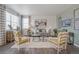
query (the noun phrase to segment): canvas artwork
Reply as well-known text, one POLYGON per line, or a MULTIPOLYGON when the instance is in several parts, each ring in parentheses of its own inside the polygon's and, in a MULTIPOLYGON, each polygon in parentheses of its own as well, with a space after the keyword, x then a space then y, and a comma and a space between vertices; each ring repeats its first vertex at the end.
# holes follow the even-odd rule
POLYGON ((47 19, 35 19, 35 33, 39 35, 43 35, 43 33, 46 33, 47 21, 47 19))
POLYGON ((66 20, 62 20, 62 22, 61 26, 63 27, 67 27, 71 26, 71 19, 64 19, 66 20))
POLYGON ((44 27, 42 28, 46 27, 47 23, 47 19, 38 19, 40 20, 36 20, 35 23, 35 27, 44 27))

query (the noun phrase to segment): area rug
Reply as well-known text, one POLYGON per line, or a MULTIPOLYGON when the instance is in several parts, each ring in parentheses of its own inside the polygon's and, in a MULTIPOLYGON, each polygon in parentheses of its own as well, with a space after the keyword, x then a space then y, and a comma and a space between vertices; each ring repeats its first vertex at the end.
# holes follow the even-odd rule
MULTIPOLYGON (((19 48, 55 48, 55 47, 52 43, 48 42, 30 42, 30 43, 19 45, 19 48)), ((11 48, 18 48, 18 45, 14 44, 11 48)))

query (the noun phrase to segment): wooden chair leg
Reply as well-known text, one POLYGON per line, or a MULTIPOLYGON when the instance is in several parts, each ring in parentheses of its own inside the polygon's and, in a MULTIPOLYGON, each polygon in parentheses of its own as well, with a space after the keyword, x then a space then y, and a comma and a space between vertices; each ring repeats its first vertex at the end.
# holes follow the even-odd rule
POLYGON ((18 54, 20 52, 20 48, 21 47, 17 46, 18 54))
POLYGON ((65 51, 67 48, 67 44, 65 44, 65 51))
POLYGON ((25 43, 26 46, 25 47, 26 51, 30 50, 29 49, 29 42, 25 43))
POLYGON ((67 43, 65 46, 65 52, 67 52, 67 43))
POLYGON ((57 54, 61 53, 60 52, 60 48, 58 46, 57 50, 57 54))

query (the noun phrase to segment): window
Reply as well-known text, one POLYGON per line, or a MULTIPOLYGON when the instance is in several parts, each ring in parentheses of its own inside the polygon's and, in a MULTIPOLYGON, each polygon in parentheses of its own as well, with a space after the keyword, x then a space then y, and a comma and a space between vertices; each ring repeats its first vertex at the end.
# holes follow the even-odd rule
POLYGON ((29 26, 29 18, 27 17, 28 18, 23 18, 23 24, 22 22, 23 26, 23 29, 27 29, 29 26))
POLYGON ((6 11, 6 30, 10 30, 11 27, 12 27, 12 29, 17 29, 17 26, 19 26, 19 18, 16 16, 6 11), (10 26, 12 26, 10 27, 10 26))
POLYGON ((6 12, 6 30, 10 30, 9 25, 11 25, 11 17, 10 13, 6 12))
POLYGON ((17 29, 17 28, 19 25, 18 17, 13 15, 12 18, 12 27, 13 29, 17 29))

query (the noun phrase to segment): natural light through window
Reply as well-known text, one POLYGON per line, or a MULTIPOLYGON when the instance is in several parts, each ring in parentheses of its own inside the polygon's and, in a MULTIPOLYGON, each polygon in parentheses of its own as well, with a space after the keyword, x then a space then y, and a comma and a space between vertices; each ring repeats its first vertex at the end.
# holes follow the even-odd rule
POLYGON ((12 27, 13 29, 17 29, 17 28, 19 25, 18 17, 13 15, 12 20, 12 27))
POLYGON ((10 13, 6 12, 6 30, 10 30, 9 25, 11 25, 11 18, 10 13))
POLYGON ((17 29, 17 28, 19 25, 19 18, 16 16, 6 11, 6 30, 10 30, 12 28, 13 29, 17 29))
POLYGON ((27 17, 28 18, 23 18, 23 29, 27 29, 29 26, 29 18, 27 17))

